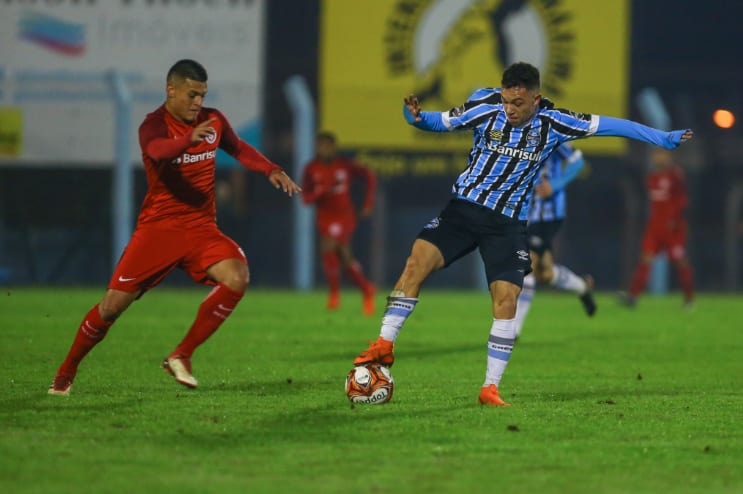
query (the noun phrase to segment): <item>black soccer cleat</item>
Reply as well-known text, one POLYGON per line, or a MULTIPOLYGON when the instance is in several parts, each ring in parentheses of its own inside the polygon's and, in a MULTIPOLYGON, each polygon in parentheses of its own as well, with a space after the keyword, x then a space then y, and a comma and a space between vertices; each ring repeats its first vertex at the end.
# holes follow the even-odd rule
POLYGON ((580 300, 587 315, 591 317, 596 313, 597 307, 592 291, 594 287, 594 281, 592 276, 586 275, 584 278, 586 282, 587 288, 586 292, 580 296, 580 300))

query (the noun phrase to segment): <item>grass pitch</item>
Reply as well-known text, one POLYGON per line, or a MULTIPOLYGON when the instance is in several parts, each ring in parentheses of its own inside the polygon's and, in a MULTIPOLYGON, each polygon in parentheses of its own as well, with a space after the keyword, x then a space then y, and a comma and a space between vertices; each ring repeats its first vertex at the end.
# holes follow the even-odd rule
POLYGON ((598 295, 599 311, 593 320, 585 317, 576 298, 545 291, 538 293, 521 340, 517 344, 500 390, 512 408, 482 408, 475 403, 484 374, 487 338, 491 319, 487 293, 426 291, 398 340, 393 374, 397 385, 390 405, 350 407, 342 388, 352 360, 378 333, 379 317, 363 318, 359 294, 345 291, 341 310, 330 314, 324 310, 325 293, 250 291, 225 325, 193 356, 194 371, 201 384, 196 391, 180 387, 159 366, 161 360, 181 339, 206 291, 158 288, 133 305, 84 362, 69 397, 47 396, 46 389, 68 349, 82 316, 103 295, 100 289, 4 289, 0 294, 0 384, 0 491, 6 493, 156 492, 201 493, 494 493, 726 493, 743 492, 743 343, 739 297, 701 295, 693 312, 680 310, 681 296, 645 297, 635 311, 619 307, 609 295, 598 295))

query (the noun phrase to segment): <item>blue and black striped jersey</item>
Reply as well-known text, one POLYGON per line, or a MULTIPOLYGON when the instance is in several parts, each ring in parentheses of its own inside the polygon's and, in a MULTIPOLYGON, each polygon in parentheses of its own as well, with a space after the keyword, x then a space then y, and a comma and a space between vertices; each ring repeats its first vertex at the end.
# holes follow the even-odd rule
MULTIPOLYGON (((555 149, 543 164, 535 183, 546 180, 553 184, 553 192, 550 197, 540 198, 535 192, 530 209, 528 219, 529 223, 562 220, 566 217, 567 209, 565 187, 556 188, 555 184, 565 178, 565 168, 568 163, 574 163, 579 160, 583 161, 582 153, 568 144, 563 144, 555 149)), ((581 162, 578 167, 583 167, 581 162)))
POLYGON ((520 127, 514 127, 508 122, 501 100, 500 88, 483 88, 474 92, 464 104, 441 114, 443 123, 447 130, 470 130, 474 132, 473 145, 468 157, 467 168, 459 175, 451 191, 458 197, 487 207, 508 217, 520 220, 528 220, 532 189, 541 165, 560 143, 594 135, 598 128, 599 116, 572 112, 564 109, 539 108, 532 119, 520 127))

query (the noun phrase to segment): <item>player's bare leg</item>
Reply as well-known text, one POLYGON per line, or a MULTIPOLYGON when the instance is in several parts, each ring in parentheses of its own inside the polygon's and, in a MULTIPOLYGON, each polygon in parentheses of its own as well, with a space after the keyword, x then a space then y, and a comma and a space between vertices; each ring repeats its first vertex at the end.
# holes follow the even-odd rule
POLYGON ((194 388, 199 385, 192 373, 191 358, 194 351, 212 335, 234 310, 241 299, 249 282, 249 272, 247 264, 242 259, 226 259, 211 266, 207 269, 208 276, 217 284, 202 302, 200 306, 195 320, 181 343, 164 360, 162 365, 165 370, 175 377, 177 382, 187 387, 194 388))
POLYGON ((515 338, 515 321, 517 298, 521 289, 519 285, 505 280, 496 280, 490 284, 490 289, 493 311, 493 321, 488 342, 488 350, 487 367, 485 381, 478 397, 478 402, 483 405, 498 406, 511 406, 500 398, 498 388, 512 352, 515 338))
POLYGON ((404 323, 415 308, 422 283, 433 271, 440 269, 444 266, 444 259, 440 250, 433 244, 423 239, 416 239, 401 275, 387 299, 387 304, 382 321, 379 338, 354 360, 354 365, 360 365, 365 363, 374 362, 389 366, 394 363, 394 343, 404 323))
POLYGON ((139 294, 139 292, 130 293, 118 290, 108 289, 102 300, 87 313, 79 327, 77 333, 66 358, 58 370, 48 392, 53 395, 67 395, 70 391, 80 363, 89 352, 103 339, 114 322, 131 304, 139 294))

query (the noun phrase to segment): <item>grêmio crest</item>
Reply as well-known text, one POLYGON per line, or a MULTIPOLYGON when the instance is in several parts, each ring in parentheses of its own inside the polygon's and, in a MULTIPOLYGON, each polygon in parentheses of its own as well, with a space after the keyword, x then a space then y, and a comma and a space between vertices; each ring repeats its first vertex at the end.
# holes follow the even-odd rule
POLYGON ((454 1, 398 0, 388 19, 385 35, 386 65, 391 77, 408 77, 413 74, 417 84, 413 91, 428 106, 451 108, 462 103, 477 87, 496 87, 500 85, 502 71, 513 62, 526 61, 538 67, 542 75, 542 93, 558 100, 564 92, 564 85, 571 77, 575 61, 575 33, 572 24, 572 12, 558 0, 460 0, 454 1))

